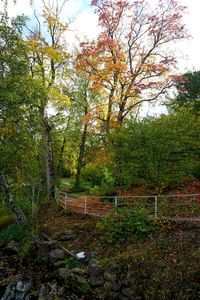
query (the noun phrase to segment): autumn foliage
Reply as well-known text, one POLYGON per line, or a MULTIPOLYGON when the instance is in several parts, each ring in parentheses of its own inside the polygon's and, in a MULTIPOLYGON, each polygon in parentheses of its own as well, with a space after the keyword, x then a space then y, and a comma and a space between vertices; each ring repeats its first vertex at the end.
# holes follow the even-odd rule
POLYGON ((76 59, 76 66, 79 71, 89 76, 91 83, 91 87, 95 90, 101 91, 102 95, 102 104, 105 113, 98 116, 103 123, 107 132, 109 132, 112 120, 121 124, 127 115, 135 111, 142 102, 150 102, 157 99, 161 95, 165 94, 168 89, 174 85, 174 73, 176 62, 175 56, 169 49, 170 45, 176 41, 187 37, 187 33, 182 22, 182 16, 186 7, 180 6, 176 0, 163 1, 159 0, 155 7, 151 7, 144 1, 131 1, 93 0, 91 4, 99 18, 99 25, 102 30, 97 39, 91 42, 85 42, 81 43, 81 50, 76 59))

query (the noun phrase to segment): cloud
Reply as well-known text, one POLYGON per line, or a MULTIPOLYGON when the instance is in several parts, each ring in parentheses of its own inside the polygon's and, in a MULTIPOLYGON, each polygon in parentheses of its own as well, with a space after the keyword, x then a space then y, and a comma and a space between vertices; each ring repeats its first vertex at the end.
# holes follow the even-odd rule
MULTIPOLYGON (((68 0, 62 14, 63 21, 66 21, 70 19, 74 19, 74 23, 70 24, 69 31, 67 31, 65 37, 68 44, 70 48, 73 48, 73 45, 78 46, 79 42, 87 39, 91 40, 95 38, 99 32, 97 16, 94 14, 92 9, 89 5, 91 1, 89 0, 68 0)), ((179 60, 179 67, 181 72, 184 69, 192 69, 193 67, 196 69, 200 69, 200 62, 199 58, 200 46, 200 20, 199 16, 200 6, 200 1, 196 0, 179 0, 180 4, 188 7, 188 14, 182 17, 188 29, 189 33, 193 38, 188 41, 182 42, 177 42, 172 48, 178 50, 180 54, 183 58, 179 60)), ((33 10, 34 7, 40 14, 42 10, 42 0, 33 0, 33 7, 32 9, 30 4, 30 0, 18 0, 15 5, 12 0, 9 0, 8 10, 9 16, 14 17, 18 15, 24 14, 28 16, 31 20, 30 24, 34 24, 33 10)), ((149 0, 153 9, 158 0, 149 0)), ((0 9, 2 9, 2 3, 0 0, 0 9)), ((58 3, 62 3, 62 0, 58 0, 58 3)))
MULTIPOLYGON (((24 14, 28 16, 30 16, 32 14, 31 7, 29 1, 30 0, 18 0, 16 4, 15 5, 14 1, 8 1, 8 13, 10 17, 17 17, 15 16, 20 15, 24 14)), ((0 6, 0 10, 1 8, 1 11, 3 6, 1 2, 0 6)))
POLYGON ((98 23, 98 18, 93 12, 91 8, 89 8, 82 11, 82 12, 77 15, 75 21, 70 25, 69 30, 66 34, 66 39, 71 48, 72 45, 77 46, 82 41, 95 39, 97 36, 99 32, 98 23))

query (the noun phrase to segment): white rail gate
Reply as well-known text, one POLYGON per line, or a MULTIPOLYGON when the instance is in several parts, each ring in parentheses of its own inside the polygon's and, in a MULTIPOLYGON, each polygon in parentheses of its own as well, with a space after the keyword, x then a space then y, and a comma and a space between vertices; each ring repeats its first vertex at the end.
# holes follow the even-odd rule
POLYGON ((75 212, 80 213, 92 215, 100 217, 113 214, 116 214, 119 208, 122 208, 126 210, 131 210, 146 209, 149 213, 149 214, 155 218, 162 217, 162 216, 176 219, 200 221, 200 194, 179 194, 157 195, 148 195, 112 196, 85 196, 81 197, 69 194, 63 192, 59 192, 58 202, 65 210, 68 209, 75 212))

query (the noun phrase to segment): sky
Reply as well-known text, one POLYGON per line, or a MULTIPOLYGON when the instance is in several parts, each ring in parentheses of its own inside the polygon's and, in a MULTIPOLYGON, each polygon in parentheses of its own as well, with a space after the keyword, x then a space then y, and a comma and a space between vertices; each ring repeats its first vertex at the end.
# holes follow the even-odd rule
MULTIPOLYGON (((200 19, 199 15, 200 9, 200 0, 177 0, 180 4, 187 7, 187 14, 183 18, 183 22, 185 23, 191 38, 185 41, 179 42, 175 45, 175 50, 179 58, 177 71, 181 74, 187 71, 200 70, 200 19)), ((62 14, 63 21, 67 21, 70 19, 72 22, 66 34, 66 39, 70 49, 74 46, 78 46, 80 41, 90 40, 96 37, 99 31, 98 26, 98 19, 90 6, 90 0, 68 0, 62 14)), ((30 4, 29 0, 17 0, 17 3, 14 5, 12 0, 9 0, 9 4, 8 11, 10 16, 13 17, 22 14, 28 15, 31 20, 31 24, 33 21, 33 9, 30 4)), ((42 0, 32 0, 37 11, 42 7, 42 0)), ((166 112, 166 108, 164 106, 160 106, 153 110, 159 113, 166 112)), ((154 3, 158 0, 149 0, 150 3, 154 3)), ((58 2, 62 2, 64 0, 57 0, 58 2)), ((147 111, 148 107, 144 110, 147 111)))
MULTIPOLYGON (((200 0, 179 0, 179 3, 187 7, 188 13, 184 17, 184 22, 188 29, 188 31, 191 36, 190 40, 182 42, 178 42, 175 47, 179 58, 179 62, 178 69, 180 72, 184 72, 188 70, 200 70, 200 61, 199 57, 200 49, 200 19, 199 15, 200 9, 200 0)), ((90 6, 90 0, 68 0, 66 4, 65 8, 63 12, 63 20, 67 20, 71 19, 73 21, 70 26, 70 30, 66 34, 66 38, 70 47, 73 47, 73 45, 78 45, 79 41, 83 41, 87 38, 91 40, 91 39, 95 38, 98 32, 98 21, 97 17, 93 12, 90 6)), ((33 9, 31 8, 29 0, 17 0, 17 3, 14 5, 12 0, 9 0, 9 13, 12 18, 18 15, 23 13, 31 18, 33 17, 33 9)), ((32 0, 36 9, 42 6, 42 0, 32 0)), ((150 3, 151 3, 156 0, 151 0, 150 3)), ((58 0, 58 2, 62 2, 62 0, 58 0)))
MULTIPOLYGON (((185 41, 177 43, 176 47, 179 58, 179 62, 178 69, 182 72, 189 70, 200 70, 200 61, 199 57, 200 49, 200 19, 199 15, 200 9, 200 0, 179 0, 179 3, 187 7, 188 13, 184 17, 184 22, 188 29, 188 31, 191 36, 190 40, 185 41)), ((79 41, 83 41, 87 38, 91 40, 91 39, 95 38, 98 32, 98 21, 97 17, 93 12, 90 6, 90 0, 68 0, 65 7, 63 11, 63 20, 69 20, 73 21, 70 26, 70 30, 66 34, 66 38, 70 47, 73 47, 73 45, 78 45, 79 41)), ((31 6, 29 0, 17 0, 17 3, 14 5, 12 0, 10 0, 8 10, 10 16, 14 17, 20 14, 24 14, 28 16, 32 19, 33 14, 33 10, 31 6)), ((33 6, 37 9, 42 6, 42 0, 32 0, 34 4, 33 6)), ((151 3, 156 0, 151 0, 150 3, 151 3)), ((63 0, 57 0, 61 2, 63 0)))

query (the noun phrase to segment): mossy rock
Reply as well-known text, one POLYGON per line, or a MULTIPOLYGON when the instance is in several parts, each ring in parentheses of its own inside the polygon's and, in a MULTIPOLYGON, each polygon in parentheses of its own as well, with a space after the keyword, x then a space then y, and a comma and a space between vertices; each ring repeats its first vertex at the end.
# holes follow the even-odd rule
POLYGON ((14 218, 12 217, 14 216, 8 215, 3 215, 5 216, 1 216, 0 221, 0 229, 11 224, 15 222, 14 218))

